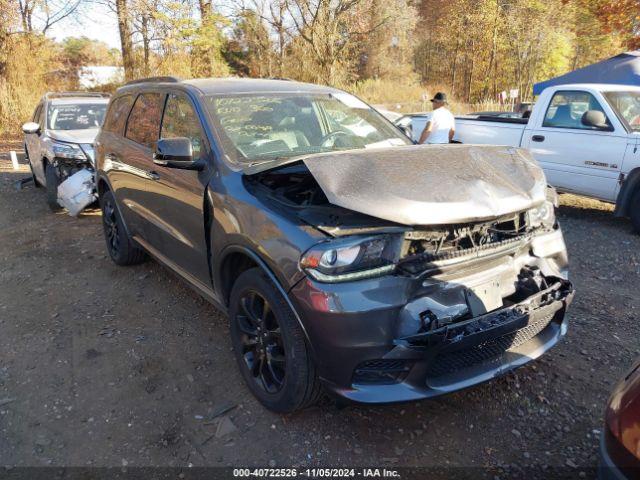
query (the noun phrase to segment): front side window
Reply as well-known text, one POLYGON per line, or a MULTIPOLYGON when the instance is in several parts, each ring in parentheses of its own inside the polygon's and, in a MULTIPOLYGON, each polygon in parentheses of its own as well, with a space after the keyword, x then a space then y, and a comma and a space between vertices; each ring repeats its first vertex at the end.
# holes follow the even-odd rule
POLYGON ((640 92, 636 91, 617 91, 615 92, 606 92, 604 95, 618 116, 628 129, 632 131, 640 131, 640 92))
POLYGON ((106 104, 84 104, 51 104, 48 109, 47 116, 48 128, 52 130, 78 130, 95 128, 99 128, 103 122, 106 110, 106 104))
POLYGON ((169 94, 165 108, 161 131, 161 138, 168 138, 185 137, 191 139, 194 160, 200 159, 204 154, 204 139, 199 119, 191 104, 187 98, 181 95, 169 94))
POLYGON ((122 134, 129 113, 133 102, 133 95, 125 95, 114 99, 107 113, 103 127, 103 130, 112 132, 122 134))
MULTIPOLYGON (((587 92, 575 91, 559 91, 554 94, 545 116, 542 127, 563 128, 592 130, 595 128, 582 124, 582 118, 585 112, 592 110, 604 112, 603 108, 593 95, 587 92)), ((609 118, 606 123, 610 125, 609 118)))
POLYGON ((138 96, 135 102, 128 119, 125 136, 131 140, 142 145, 152 148, 154 144, 159 139, 160 126, 164 95, 159 93, 143 93, 138 96))
POLYGON ((205 103, 230 157, 238 163, 248 164, 279 160, 302 155, 343 150, 411 144, 410 140, 388 122, 377 112, 355 97, 344 93, 337 92, 324 94, 300 94, 294 93, 209 96, 205 103))

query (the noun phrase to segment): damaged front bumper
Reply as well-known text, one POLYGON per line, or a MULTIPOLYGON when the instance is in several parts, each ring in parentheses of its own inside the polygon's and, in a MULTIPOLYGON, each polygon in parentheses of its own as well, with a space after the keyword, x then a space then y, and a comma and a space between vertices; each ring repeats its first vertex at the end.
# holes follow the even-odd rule
MULTIPOLYGON (((562 279, 558 279, 552 286, 521 303, 505 308, 456 324, 396 340, 396 346, 382 358, 386 361, 397 362, 404 366, 402 380, 386 393, 392 400, 408 400, 430 397, 455 391, 492 379, 539 357, 552 347, 567 331, 566 309, 574 295, 571 283, 562 279)), ((356 401, 365 402, 380 398, 380 391, 376 391, 374 375, 381 375, 377 372, 369 378, 372 382, 356 383, 354 388, 341 391, 342 395, 356 401)), ((365 373, 356 369, 356 382, 365 373)))
POLYGON ((58 199, 58 203, 68 211, 69 215, 76 216, 85 208, 97 200, 93 169, 85 168, 77 171, 65 179, 58 187, 57 193, 58 199))
POLYGON ((462 266, 453 278, 430 278, 395 275, 353 283, 353 288, 315 282, 307 277, 291 290, 294 303, 298 306, 318 364, 319 373, 328 390, 341 397, 361 403, 384 403, 422 399, 449 393, 492 379, 539 357, 557 343, 567 330, 566 310, 574 295, 572 285, 566 278, 566 252, 559 232, 535 239, 517 253, 500 258, 489 258, 482 265, 462 266), (501 305, 496 308, 490 291, 501 293, 501 305), (543 250, 546 256, 538 257, 543 250))

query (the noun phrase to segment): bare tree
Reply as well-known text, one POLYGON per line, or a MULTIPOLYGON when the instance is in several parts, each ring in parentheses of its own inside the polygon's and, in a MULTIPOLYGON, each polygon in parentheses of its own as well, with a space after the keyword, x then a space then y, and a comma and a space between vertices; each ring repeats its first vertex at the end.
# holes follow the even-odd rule
POLYGON ((357 20, 358 6, 364 1, 356 0, 287 0, 286 7, 289 13, 295 35, 303 40, 310 49, 315 60, 320 70, 320 80, 334 85, 338 79, 338 66, 352 56, 359 42, 364 40, 371 33, 384 24, 385 19, 381 19, 378 24, 362 26, 357 20))
POLYGON ((82 0, 18 0, 18 6, 20 14, 23 31, 29 33, 38 33, 45 34, 51 27, 75 13, 80 5, 82 0))

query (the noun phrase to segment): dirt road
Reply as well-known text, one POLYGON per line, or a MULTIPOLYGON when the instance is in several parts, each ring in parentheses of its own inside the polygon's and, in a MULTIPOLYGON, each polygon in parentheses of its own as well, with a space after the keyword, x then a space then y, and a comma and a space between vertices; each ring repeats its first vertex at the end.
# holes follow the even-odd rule
POLYGON ((295 415, 281 416, 266 412, 245 389, 232 357, 226 318, 153 260, 132 268, 117 268, 106 256, 98 211, 88 212, 77 219, 47 210, 43 191, 30 186, 18 192, 12 183, 26 174, 12 171, 7 160, 0 160, 0 464, 22 466, 337 466, 420 466, 465 467, 485 478, 516 477, 533 467, 542 479, 545 470, 557 467, 572 477, 593 477, 604 403, 613 385, 640 352, 637 323, 640 306, 640 237, 633 234, 629 222, 612 218, 608 205, 564 195, 560 214, 572 261, 571 274, 577 291, 567 338, 540 360, 491 383, 431 401, 381 407, 351 407, 339 409, 329 402, 295 415))

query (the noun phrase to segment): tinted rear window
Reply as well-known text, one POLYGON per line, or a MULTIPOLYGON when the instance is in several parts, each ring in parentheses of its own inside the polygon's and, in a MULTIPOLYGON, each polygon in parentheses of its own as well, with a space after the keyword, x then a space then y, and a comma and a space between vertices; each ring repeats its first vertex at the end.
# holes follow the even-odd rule
POLYGON ((139 95, 135 102, 127 123, 126 137, 140 144, 147 146, 151 148, 158 139, 159 135, 162 112, 164 98, 164 94, 154 93, 145 93, 139 95))
POLYGON ((123 130, 134 98, 130 95, 126 95, 117 98, 113 101, 109 109, 103 126, 103 130, 121 134, 123 130))

